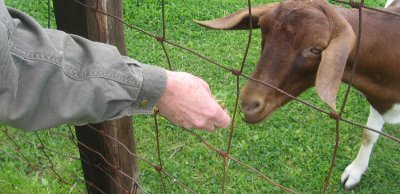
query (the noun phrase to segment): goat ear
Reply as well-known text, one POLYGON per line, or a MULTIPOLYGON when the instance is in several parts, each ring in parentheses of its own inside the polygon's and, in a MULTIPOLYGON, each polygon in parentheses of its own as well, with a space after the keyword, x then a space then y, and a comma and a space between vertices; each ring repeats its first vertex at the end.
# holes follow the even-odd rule
POLYGON ((328 19, 332 21, 333 28, 330 42, 327 48, 323 51, 321 61, 317 73, 316 80, 315 84, 316 90, 321 99, 335 111, 336 111, 336 97, 346 64, 348 58, 354 46, 356 39, 356 37, 352 28, 348 22, 341 16, 326 2, 321 1, 321 7, 324 11, 328 19))
MULTIPOLYGON (((245 8, 225 17, 213 20, 205 21, 197 21, 195 20, 193 21, 202 26, 213 29, 226 30, 239 30, 248 29, 250 28, 249 15, 249 9, 245 8)), ((279 3, 272 3, 265 5, 256 7, 252 7, 251 10, 252 27, 255 28, 259 28, 258 21, 261 16, 269 12, 273 9, 279 5, 279 3)))

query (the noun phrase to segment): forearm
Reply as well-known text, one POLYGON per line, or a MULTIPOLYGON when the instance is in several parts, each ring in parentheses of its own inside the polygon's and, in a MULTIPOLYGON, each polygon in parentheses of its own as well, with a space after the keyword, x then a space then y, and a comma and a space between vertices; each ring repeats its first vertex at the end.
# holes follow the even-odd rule
POLYGON ((64 123, 70 122, 82 124, 99 122, 110 119, 138 113, 151 113, 154 105, 163 93, 166 81, 166 74, 164 69, 146 65, 120 55, 116 48, 104 44, 92 42, 77 36, 72 36, 56 30, 44 30, 35 22, 31 18, 20 12, 11 9, 11 14, 13 18, 13 26, 5 25, 8 17, 2 16, 4 22, 0 22, 0 33, 8 36, 0 35, 0 53, 5 56, 0 58, 1 74, 6 76, 0 77, 1 81, 0 105, 2 109, 0 113, 1 121, 18 128, 33 130, 52 127, 64 123), (2 43, 10 43, 6 45, 2 43))

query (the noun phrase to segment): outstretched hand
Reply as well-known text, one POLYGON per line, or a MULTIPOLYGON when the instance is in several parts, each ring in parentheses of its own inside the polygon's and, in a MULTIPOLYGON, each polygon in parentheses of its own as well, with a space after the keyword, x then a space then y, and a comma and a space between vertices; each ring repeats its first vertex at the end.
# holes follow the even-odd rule
POLYGON ((192 128, 203 129, 211 131, 215 130, 218 128, 227 128, 230 123, 230 117, 226 111, 219 105, 211 92, 207 83, 201 79, 188 73, 180 72, 167 71, 167 84, 164 93, 159 100, 156 106, 157 106, 161 115, 177 125, 186 128, 192 128))

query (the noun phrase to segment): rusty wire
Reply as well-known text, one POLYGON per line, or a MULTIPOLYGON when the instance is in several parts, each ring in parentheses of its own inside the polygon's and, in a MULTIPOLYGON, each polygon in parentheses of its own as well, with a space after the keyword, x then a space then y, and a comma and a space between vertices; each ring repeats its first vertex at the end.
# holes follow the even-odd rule
POLYGON ((39 136, 37 132, 35 132, 35 136, 36 136, 40 143, 38 147, 43 153, 48 161, 49 161, 50 165, 50 167, 51 171, 55 174, 60 182, 67 183, 57 172, 55 169, 55 167, 52 161, 47 153, 44 148, 44 144, 42 140, 39 136))
POLYGON ((9 129, 6 127, 5 127, 1 129, 8 139, 14 144, 15 148, 15 149, 19 155, 20 155, 24 162, 26 162, 30 168, 34 169, 32 170, 37 170, 37 167, 33 165, 25 155, 21 152, 21 148, 20 146, 15 140, 9 133, 9 129))
POLYGON ((368 9, 373 11, 380 12, 382 13, 391 15, 400 17, 400 14, 393 12, 381 9, 374 8, 369 6, 367 6, 363 3, 355 1, 351 0, 347 1, 337 0, 333 0, 333 1, 344 4, 349 5, 353 8, 358 8, 356 9, 363 8, 368 9))
MULTIPOLYGON (((340 119, 341 118, 344 112, 344 111, 348 98, 354 79, 356 71, 356 68, 359 60, 360 50, 361 35, 362 31, 361 29, 362 25, 362 7, 364 4, 364 0, 361 0, 360 4, 359 2, 350 1, 350 4, 358 9, 359 16, 358 23, 359 31, 358 29, 358 34, 356 42, 356 52, 354 62, 352 67, 352 71, 350 81, 347 86, 347 87, 341 107, 339 114, 340 119)), ((336 119, 336 127, 335 131, 336 135, 335 138, 335 144, 333 152, 330 166, 323 189, 322 193, 325 194, 328 188, 331 176, 333 172, 333 169, 335 164, 337 153, 338 147, 339 149, 340 129, 340 123, 339 119, 336 119)))
MULTIPOLYGON (((400 139, 380 131, 375 130, 365 126, 346 119, 342 117, 352 83, 352 81, 348 84, 342 105, 339 113, 331 112, 325 110, 308 102, 298 98, 272 85, 253 78, 242 73, 246 62, 252 38, 252 30, 249 31, 247 44, 240 70, 233 69, 220 64, 209 58, 189 48, 177 44, 172 41, 167 39, 166 34, 165 4, 164 0, 162 0, 162 36, 158 36, 151 33, 126 22, 122 19, 99 9, 99 3, 97 2, 95 7, 88 5, 77 0, 71 0, 92 11, 95 17, 99 14, 115 19, 120 22, 133 29, 157 40, 161 45, 170 70, 172 69, 171 61, 167 50, 164 44, 168 44, 195 55, 204 60, 218 67, 223 70, 231 72, 236 78, 236 99, 229 135, 229 141, 227 145, 226 151, 219 150, 193 131, 185 129, 181 129, 195 137, 198 141, 203 143, 206 147, 220 155, 224 161, 221 192, 224 193, 225 189, 227 173, 227 161, 230 160, 248 169, 267 181, 269 183, 287 192, 294 193, 298 193, 292 189, 283 186, 277 183, 261 172, 230 155, 235 121, 239 98, 239 87, 240 77, 256 82, 266 87, 270 87, 294 100, 295 100, 330 117, 336 121, 335 143, 330 166, 323 188, 322 193, 325 193, 329 185, 330 179, 334 166, 339 145, 340 123, 344 122, 360 128, 372 131, 396 142, 400 144, 400 139)), ((197 193, 183 183, 171 176, 163 167, 161 158, 159 136, 159 128, 157 118, 158 111, 154 111, 154 117, 156 136, 156 143, 158 159, 158 165, 154 164, 132 152, 123 144, 116 139, 105 132, 92 127, 92 130, 114 142, 120 145, 128 152, 131 157, 134 157, 142 161, 146 164, 154 168, 159 174, 164 193, 168 193, 164 182, 163 175, 170 179, 185 191, 197 193)), ((359 10, 359 28, 356 47, 356 53, 352 71, 352 78, 355 73, 359 55, 362 20, 362 10, 363 8, 397 16, 400 16, 400 14, 392 13, 387 11, 369 7, 364 5, 364 0, 357 2, 352 1, 346 2, 339 0, 333 0, 340 3, 351 5, 359 10)), ((120 170, 118 166, 110 162, 100 153, 79 141, 75 137, 70 127, 68 125, 71 136, 65 138, 70 139, 77 147, 79 145, 99 156, 103 161, 117 172, 133 181, 143 193, 147 193, 135 179, 120 170)), ((54 165, 46 151, 54 153, 63 156, 61 153, 46 147, 40 137, 36 134, 40 144, 39 148, 46 157, 50 164, 50 168, 56 175, 60 181, 67 184, 56 171, 54 165)), ((9 129, 5 128, 1 130, 6 134, 6 136, 14 145, 17 152, 24 161, 33 169, 37 168, 24 155, 20 150, 21 148, 9 133, 9 129)), ((93 183, 85 181, 87 185, 94 188, 100 192, 105 193, 93 183)), ((250 15, 249 20, 252 27, 251 10, 251 0, 247 0, 250 15)), ((80 158, 64 155, 64 157, 85 162, 90 162, 80 158)), ((102 167, 91 164, 97 168, 102 169, 106 176, 112 177, 102 167)), ((49 21, 48 24, 50 27, 50 14, 48 14, 49 21)), ((50 10, 50 4, 48 4, 48 10, 50 10)), ((117 183, 118 187, 123 187, 117 183)))
MULTIPOLYGON (((105 137, 123 147, 128 153, 132 158, 134 157, 142 161, 153 168, 156 171, 161 173, 165 175, 171 179, 175 182, 181 187, 193 193, 196 193, 188 187, 177 180, 167 172, 161 168, 160 167, 160 166, 150 162, 142 157, 141 157, 134 153, 125 145, 117 140, 117 139, 111 136, 105 131, 97 129, 89 124, 89 129, 90 129, 102 136, 105 137)), ((105 157, 100 153, 95 150, 91 149, 86 145, 82 143, 78 142, 79 144, 83 146, 90 151, 101 157, 104 161, 108 165, 114 169, 119 169, 118 165, 113 164, 105 159, 105 157)), ((133 181, 140 187, 140 184, 130 176, 119 170, 118 172, 122 174, 133 181)))
MULTIPOLYGON (((240 70, 236 76, 236 97, 233 115, 232 114, 232 119, 230 127, 229 138, 226 154, 227 156, 230 154, 233 137, 234 125, 237 112, 238 109, 240 88, 240 74, 242 74, 245 65, 252 39, 252 35, 253 29, 252 30, 253 24, 251 6, 251 0, 248 0, 249 20, 249 27, 248 40, 243 58, 240 70)), ((224 166, 222 184, 222 194, 226 193, 225 192, 225 187, 227 172, 227 165, 228 167, 227 157, 223 157, 224 159, 224 166)))
POLYGON ((159 164, 159 166, 155 169, 158 171, 162 185, 164 193, 167 193, 165 183, 161 172, 163 167, 162 162, 160 150, 159 130, 157 118, 158 112, 158 110, 155 110, 154 113, 154 122, 156 123, 155 127, 156 133, 156 137, 157 153, 159 164))

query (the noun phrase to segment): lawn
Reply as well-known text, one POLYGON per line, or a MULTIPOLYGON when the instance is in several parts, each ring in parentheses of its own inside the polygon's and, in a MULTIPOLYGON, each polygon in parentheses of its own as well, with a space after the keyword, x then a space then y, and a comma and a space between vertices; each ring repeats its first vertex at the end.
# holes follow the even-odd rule
MULTIPOLYGON (((280 109, 267 120, 259 124, 250 125, 243 122, 240 118, 242 114, 238 113, 234 129, 231 155, 239 160, 260 171, 273 180, 300 193, 321 193, 329 167, 335 140, 335 122, 325 115, 297 102, 291 102, 280 109)), ((0 132, 0 193, 80 193, 84 191, 83 177, 80 166, 80 162, 70 157, 79 157, 76 147, 70 139, 68 126, 64 125, 57 128, 41 131, 36 134, 9 128, 8 134, 15 140, 10 140, 5 133, 0 132), (40 140, 44 141, 45 147, 58 152, 48 152, 53 163, 49 163, 47 158, 40 149, 40 140), (58 181, 55 173, 51 171, 50 165, 69 184, 58 181), (28 165, 27 160, 31 162, 33 167, 28 165), (21 148, 16 149, 15 142, 21 148)), ((247 6, 247 0, 171 0, 165 2, 167 39, 178 44, 192 49, 225 66, 240 69, 249 31, 217 31, 205 29, 196 25, 192 20, 205 20, 221 17, 236 10, 247 6)), ((223 170, 223 159, 188 133, 165 120, 161 119, 159 128, 163 168, 181 182, 198 193, 220 193, 223 170)), ((368 170, 361 183, 351 193, 400 193, 400 147, 398 143, 381 137, 376 144, 368 170)), ((236 96, 236 77, 229 72, 225 71, 194 55, 173 46, 166 45, 170 57, 173 70, 189 72, 201 77, 208 82, 215 96, 225 104, 232 114, 236 96)), ((149 0, 124 0, 125 21, 154 34, 162 35, 161 1, 149 0)), ((340 177, 344 169, 356 156, 361 140, 362 129, 342 123, 340 130, 340 145, 328 193, 345 193, 340 183, 340 177)), ((270 184, 254 173, 230 160, 225 193, 283 193, 284 191, 270 184)), ((129 56, 143 62, 167 68, 168 64, 160 43, 132 29, 126 28, 126 40, 129 56)), ((155 126, 153 116, 134 116, 138 155, 154 163, 157 163, 155 126)), ((351 90, 344 117, 363 125, 367 120, 369 109, 366 99, 355 90, 351 90)), ((19 0, 4 0, 7 5, 24 11, 39 21, 43 26, 47 26, 47 1, 19 0)), ((154 169, 143 162, 139 162, 141 184, 145 191, 151 193, 163 193, 158 173, 154 169)), ((258 59, 260 51, 260 31, 255 29, 244 71, 245 75, 250 75, 258 59)), ((214 133, 195 131, 216 148, 225 150, 229 139, 229 130, 222 129, 214 133)), ((300 96, 306 101, 329 110, 317 97, 314 90, 311 89, 300 96)), ((171 179, 167 179, 167 193, 183 193, 182 189, 171 179)), ((385 125, 385 132, 400 138, 399 126, 385 125)), ((369 0, 365 4, 376 7, 383 7, 385 1, 369 0)), ((346 86, 342 84, 338 99, 338 105, 342 102, 346 86)), ((256 5, 271 1, 254 0, 251 4, 256 5)), ((55 28, 55 19, 51 17, 52 27, 55 28)), ((246 80, 242 79, 240 83, 242 87, 246 80)))

